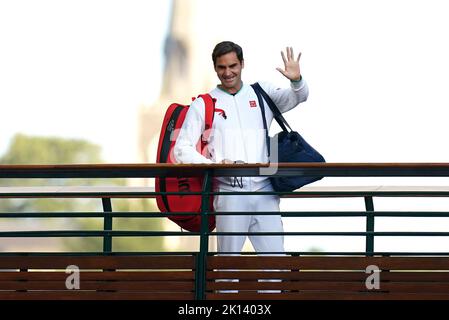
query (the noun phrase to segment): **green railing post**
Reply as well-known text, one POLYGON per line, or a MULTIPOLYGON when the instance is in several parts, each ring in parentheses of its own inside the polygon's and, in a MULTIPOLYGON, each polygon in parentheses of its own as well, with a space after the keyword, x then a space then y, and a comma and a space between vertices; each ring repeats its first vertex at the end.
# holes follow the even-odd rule
MULTIPOLYGON (((113 227, 113 220, 112 216, 108 213, 112 212, 112 207, 111 198, 102 198, 103 210, 105 214, 104 217, 104 231, 111 231, 113 227)), ((109 235, 104 235, 103 238, 103 252, 111 252, 112 250, 112 237, 109 235)))
POLYGON ((209 226, 208 218, 208 214, 210 202, 210 196, 209 192, 211 192, 212 181, 211 174, 210 170, 206 170, 204 177, 202 193, 201 214, 200 246, 200 251, 197 257, 196 276, 196 290, 195 292, 196 296, 196 300, 205 300, 206 274, 206 262, 208 250, 209 226))
MULTIPOLYGON (((374 232, 374 222, 375 224, 373 197, 371 196, 366 196, 364 197, 365 201, 365 207, 367 212, 366 219, 366 232, 374 232)), ((374 235, 370 234, 366 236, 366 255, 368 256, 372 256, 374 251, 374 235)))

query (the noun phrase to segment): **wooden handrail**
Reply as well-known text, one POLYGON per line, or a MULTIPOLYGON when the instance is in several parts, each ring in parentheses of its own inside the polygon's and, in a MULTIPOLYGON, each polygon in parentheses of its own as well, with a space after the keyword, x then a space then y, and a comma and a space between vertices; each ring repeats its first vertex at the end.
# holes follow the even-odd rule
POLYGON ((319 163, 299 163, 261 164, 158 164, 76 164, 54 165, 0 165, 0 178, 120 178, 137 178, 175 176, 201 176, 207 171, 211 171, 214 176, 257 176, 262 175, 271 176, 274 167, 279 175, 299 175, 344 176, 449 176, 449 163, 319 163), (263 173, 263 169, 268 167, 272 168, 263 173))
MULTIPOLYGON (((16 186, 14 187, 0 187, 0 198, 50 198, 65 197, 88 198, 100 198, 104 197, 117 198, 123 198, 127 197, 138 198, 155 198, 155 187, 149 187, 111 186, 45 186, 21 187, 16 186)), ((371 186, 305 186, 297 190, 295 194, 284 195, 280 197, 291 198, 312 196, 331 197, 347 197, 353 194, 356 196, 363 196, 363 194, 378 195, 393 195, 397 193, 406 193, 418 196, 428 197, 445 195, 449 197, 449 186, 390 186, 375 185, 371 186)))
MULTIPOLYGON (((232 164, 178 164, 156 163, 134 163, 130 164, 44 164, 35 164, 11 165, 7 164, 0 165, 0 171, 7 170, 43 170, 52 169, 56 170, 85 169, 97 169, 101 170, 106 169, 156 169, 179 168, 185 169, 190 168, 208 169, 223 168, 259 168, 268 167, 269 164, 254 163, 232 164)), ((272 163, 271 165, 281 168, 340 168, 357 169, 364 168, 368 169, 377 168, 391 168, 408 169, 412 168, 419 169, 432 169, 434 168, 449 169, 449 163, 443 162, 432 163, 428 162, 420 163, 422 162, 392 163, 388 162, 382 163, 348 163, 344 162, 330 163, 309 163, 303 162, 301 163, 272 163)))

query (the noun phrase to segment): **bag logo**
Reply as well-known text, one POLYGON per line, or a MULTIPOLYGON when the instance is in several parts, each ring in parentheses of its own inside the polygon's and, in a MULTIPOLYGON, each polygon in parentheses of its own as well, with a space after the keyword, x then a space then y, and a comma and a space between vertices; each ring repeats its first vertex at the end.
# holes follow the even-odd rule
POLYGON ((250 107, 257 107, 257 105, 255 100, 250 100, 249 103, 250 107))
MULTIPOLYGON (((189 192, 191 191, 190 188, 189 180, 187 178, 183 178, 177 177, 178 183, 178 187, 180 192, 189 192)), ((183 197, 185 195, 180 195, 180 197, 183 197)))
POLYGON ((172 132, 173 131, 175 126, 175 122, 173 118, 172 121, 171 119, 167 126, 167 129, 165 129, 169 132, 172 132))
POLYGON ((225 111, 223 109, 215 108, 215 112, 218 112, 220 116, 221 115, 224 119, 228 119, 227 118, 225 111))

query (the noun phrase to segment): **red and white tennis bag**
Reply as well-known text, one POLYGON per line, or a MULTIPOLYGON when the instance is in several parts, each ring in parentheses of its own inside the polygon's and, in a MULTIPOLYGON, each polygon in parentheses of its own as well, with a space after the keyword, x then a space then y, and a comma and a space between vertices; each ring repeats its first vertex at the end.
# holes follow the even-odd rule
MULTIPOLYGON (((158 207, 161 212, 173 213, 180 212, 193 212, 198 214, 188 215, 169 215, 169 219, 177 224, 183 229, 193 232, 200 232, 201 222, 201 194, 194 195, 157 195, 156 198, 158 207)), ((162 125, 159 141, 157 155, 157 163, 176 163, 173 150, 181 128, 185 119, 189 106, 174 103, 169 106, 166 112, 162 125)), ((204 178, 200 177, 186 177, 157 177, 155 185, 157 192, 201 192, 204 178)), ((206 152, 207 141, 212 127, 215 109, 215 100, 208 94, 204 94, 197 97, 204 100, 205 108, 205 130, 202 135, 197 144, 197 151, 204 155, 206 152)), ((209 232, 215 228, 215 216, 208 216, 209 221, 209 232)), ((211 198, 209 210, 213 211, 213 197, 211 198)))

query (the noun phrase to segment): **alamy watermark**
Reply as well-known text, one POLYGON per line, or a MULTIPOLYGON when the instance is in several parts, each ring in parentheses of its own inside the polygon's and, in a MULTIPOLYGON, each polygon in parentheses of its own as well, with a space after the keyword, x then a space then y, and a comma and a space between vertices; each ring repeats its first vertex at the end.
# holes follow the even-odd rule
MULTIPOLYGON (((218 152, 218 154, 214 154, 217 159, 227 158, 227 154, 235 154, 235 146, 233 145, 226 144, 227 139, 233 136, 237 140, 245 139, 253 142, 252 147, 255 151, 259 148, 268 147, 266 144, 266 129, 256 129, 248 128, 240 131, 230 130, 223 130, 225 131, 208 129, 203 132, 202 136, 209 136, 209 142, 213 141, 214 145, 214 152, 218 152)), ((269 144, 269 158, 267 152, 267 161, 270 166, 259 168, 259 174, 263 176, 271 176, 276 174, 278 170, 278 139, 272 137, 269 144)), ((183 129, 175 129, 173 123, 169 123, 166 131, 170 133, 170 141, 172 142, 176 141, 183 129)), ((196 150, 204 157, 209 158, 212 150, 209 150, 209 145, 205 144, 201 150, 196 150)), ((168 156, 167 162, 176 163, 177 161, 173 148, 168 156)), ((204 126, 201 122, 198 126, 204 126)))
POLYGON ((69 274, 70 275, 66 278, 65 285, 68 290, 79 290, 80 288, 80 271, 78 266, 74 265, 69 265, 64 272, 69 274))
POLYGON ((376 290, 380 289, 380 270, 378 266, 374 265, 370 265, 366 267, 365 273, 370 274, 366 279, 365 281, 365 285, 368 290, 371 290, 376 289, 376 290))

